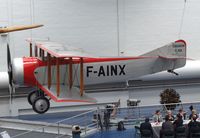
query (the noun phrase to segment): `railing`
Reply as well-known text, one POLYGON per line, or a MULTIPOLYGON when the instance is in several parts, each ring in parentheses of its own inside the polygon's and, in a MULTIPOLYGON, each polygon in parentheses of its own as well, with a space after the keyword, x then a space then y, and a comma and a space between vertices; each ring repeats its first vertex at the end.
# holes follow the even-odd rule
MULTIPOLYGON (((153 118, 152 118, 156 110, 160 110, 162 114, 163 118, 164 118, 166 114, 168 109, 166 108, 169 106, 176 105, 176 108, 173 110, 172 111, 175 117, 178 112, 179 109, 183 109, 186 113, 186 119, 188 119, 188 116, 190 113, 191 112, 189 108, 191 105, 198 111, 200 111, 200 102, 198 101, 199 102, 190 103, 186 103, 168 104, 162 104, 143 106, 131 106, 124 108, 117 108, 117 112, 116 113, 113 117, 111 116, 109 120, 110 121, 108 126, 105 125, 107 124, 104 124, 103 129, 100 128, 98 129, 103 131, 103 132, 97 132, 102 134, 105 132, 103 130, 106 130, 107 133, 107 130, 111 130, 111 131, 115 130, 113 134, 114 135, 118 135, 120 134, 122 138, 127 137, 135 137, 133 136, 137 133, 133 133, 134 126, 139 126, 141 122, 144 122, 145 117, 149 117, 152 121, 153 118), (120 131, 115 131, 120 129, 117 128, 119 127, 118 125, 121 120, 127 130, 125 131, 121 131, 123 133, 120 133, 120 131)), ((102 118, 103 122, 107 122, 106 121, 104 117, 103 114, 109 110, 111 110, 111 115, 113 112, 112 108, 108 108, 106 109, 100 109, 102 110, 98 112, 101 113, 102 113, 102 118)), ((92 135, 88 137, 87 138, 97 137, 95 136, 97 135, 92 135)))
POLYGON ((32 134, 30 133, 50 133, 56 135, 58 136, 56 137, 61 137, 66 136, 71 137, 71 130, 73 125, 79 125, 83 134, 86 134, 89 130, 96 129, 96 123, 93 123, 91 119, 93 115, 97 110, 89 110, 91 111, 84 112, 80 114, 58 121, 54 123, 48 123, 47 125, 30 130, 23 133, 18 134, 14 136, 11 137, 14 138, 23 137, 21 136, 29 137, 27 136, 32 134))
POLYGON ((176 105, 176 108, 172 111, 175 116, 177 114, 179 109, 182 108, 189 116, 190 112, 189 106, 190 108, 191 104, 197 111, 200 111, 200 102, 197 102, 193 103, 188 103, 166 104, 149 105, 145 106, 131 106, 123 108, 116 108, 116 107, 101 109, 96 109, 85 112, 82 113, 53 123, 48 123, 47 125, 30 130, 13 136, 13 138, 16 138, 24 136, 28 137, 31 133, 47 133, 56 134, 56 137, 59 138, 66 136, 71 137, 71 129, 73 125, 77 125, 81 126, 82 136, 85 136, 91 133, 92 131, 95 132, 98 130, 105 130, 111 128, 115 128, 119 127, 117 126, 120 121, 123 121, 124 125, 133 127, 134 125, 138 125, 142 122, 143 122, 145 117, 149 117, 151 119, 156 110, 160 110, 163 116, 164 117, 166 113, 167 109, 166 107, 170 105, 176 105), (109 116, 105 116, 107 112, 109 112, 109 116), (109 121, 107 125, 106 122, 108 118, 109 118, 109 121))
MULTIPOLYGON (((115 109, 117 110, 115 114, 111 114, 114 112, 113 109, 114 108, 99 109, 99 111, 96 111, 100 114, 101 118, 100 117, 101 121, 99 122, 105 122, 101 124, 103 124, 103 130, 106 129, 106 123, 105 125, 106 120, 105 115, 106 112, 110 112, 109 121, 109 127, 117 127, 118 123, 121 121, 123 121, 125 125, 129 125, 133 126, 134 125, 138 125, 142 122, 144 121, 145 117, 149 117, 152 121, 152 118, 156 110, 160 110, 161 113, 164 119, 168 109, 166 108, 169 106, 176 105, 175 109, 173 110, 172 111, 173 115, 175 116, 178 112, 179 109, 183 109, 186 113, 186 117, 187 119, 189 115, 191 111, 190 111, 189 107, 192 105, 198 111, 200 111, 200 102, 196 102, 194 103, 185 103, 167 104, 148 105, 146 106, 131 106, 123 108, 119 108, 115 109)), ((97 125, 99 129, 102 129, 100 126, 101 125, 97 125)))

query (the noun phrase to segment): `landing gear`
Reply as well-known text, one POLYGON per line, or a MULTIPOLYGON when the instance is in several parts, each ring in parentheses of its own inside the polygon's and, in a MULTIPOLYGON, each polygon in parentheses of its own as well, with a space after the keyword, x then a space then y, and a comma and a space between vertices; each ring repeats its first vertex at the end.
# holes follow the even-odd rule
POLYGON ((28 96, 28 101, 30 105, 32 105, 33 110, 37 113, 42 114, 48 111, 48 110, 50 106, 50 104, 49 99, 46 98, 44 92, 41 90, 35 90, 31 92, 28 96))
POLYGON ((36 113, 42 114, 48 111, 49 107, 50 107, 50 103, 48 99, 45 97, 40 97, 36 98, 32 105, 33 109, 36 113))
POLYGON ((36 98, 37 100, 38 96, 38 91, 36 90, 34 91, 32 91, 28 96, 28 101, 30 105, 32 105, 36 98))
POLYGON ((35 90, 31 92, 28 96, 28 101, 31 106, 35 100, 39 97, 44 97, 45 96, 43 91, 39 90, 35 90))

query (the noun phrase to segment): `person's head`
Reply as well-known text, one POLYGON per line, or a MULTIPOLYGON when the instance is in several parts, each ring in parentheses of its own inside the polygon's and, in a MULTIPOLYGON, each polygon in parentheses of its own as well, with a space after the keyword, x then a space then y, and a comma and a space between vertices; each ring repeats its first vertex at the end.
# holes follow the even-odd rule
POLYGON ((149 122, 149 118, 147 116, 145 119, 145 122, 149 122))
POLYGON ((166 115, 165 117, 165 121, 169 121, 169 115, 166 115))
POLYGON ((155 114, 156 113, 158 115, 160 115, 160 110, 156 110, 155 114))
POLYGON ((195 114, 193 115, 192 116, 192 120, 195 121, 196 121, 197 117, 197 115, 195 114))
POLYGON ((172 116, 172 112, 173 111, 169 110, 167 111, 167 115, 172 116))

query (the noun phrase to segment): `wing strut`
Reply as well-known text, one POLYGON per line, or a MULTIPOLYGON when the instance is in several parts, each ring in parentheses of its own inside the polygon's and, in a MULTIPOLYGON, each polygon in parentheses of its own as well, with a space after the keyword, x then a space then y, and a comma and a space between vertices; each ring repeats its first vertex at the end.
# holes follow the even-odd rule
POLYGON ((47 55, 47 65, 48 69, 47 67, 48 77, 48 89, 52 88, 51 87, 51 77, 52 79, 51 74, 51 56, 48 52, 47 55))
POLYGON ((57 80, 57 88, 56 86, 57 94, 57 98, 60 94, 60 69, 59 62, 59 58, 56 58, 56 70, 57 70, 56 74, 57 78, 56 76, 57 80))
POLYGON ((84 86, 84 80, 83 67, 83 58, 80 58, 80 95, 83 96, 84 86))
POLYGON ((39 49, 39 56, 42 57, 42 49, 39 49))
POLYGON ((41 57, 43 61, 44 59, 44 50, 41 49, 41 57))
POLYGON ((32 43, 30 43, 30 57, 32 57, 32 43))
POLYGON ((73 78, 72 74, 73 75, 72 62, 72 58, 70 58, 69 61, 69 75, 68 73, 69 77, 69 87, 71 91, 71 89, 73 84, 73 80, 72 76, 73 78))
POLYGON ((38 55, 38 49, 36 45, 35 47, 35 57, 39 56, 38 55))

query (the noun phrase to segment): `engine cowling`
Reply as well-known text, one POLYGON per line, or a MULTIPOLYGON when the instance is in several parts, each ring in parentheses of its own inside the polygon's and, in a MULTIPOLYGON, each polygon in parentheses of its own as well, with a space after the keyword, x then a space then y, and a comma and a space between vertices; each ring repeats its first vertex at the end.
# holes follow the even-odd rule
POLYGON ((13 80, 15 84, 20 85, 32 86, 36 86, 36 80, 34 74, 35 69, 41 65, 42 63, 38 58, 34 57, 24 57, 22 58, 15 58, 13 61, 12 67, 13 73, 13 80))
POLYGON ((8 72, 0 72, 0 89, 3 89, 8 88, 9 82, 8 72))

